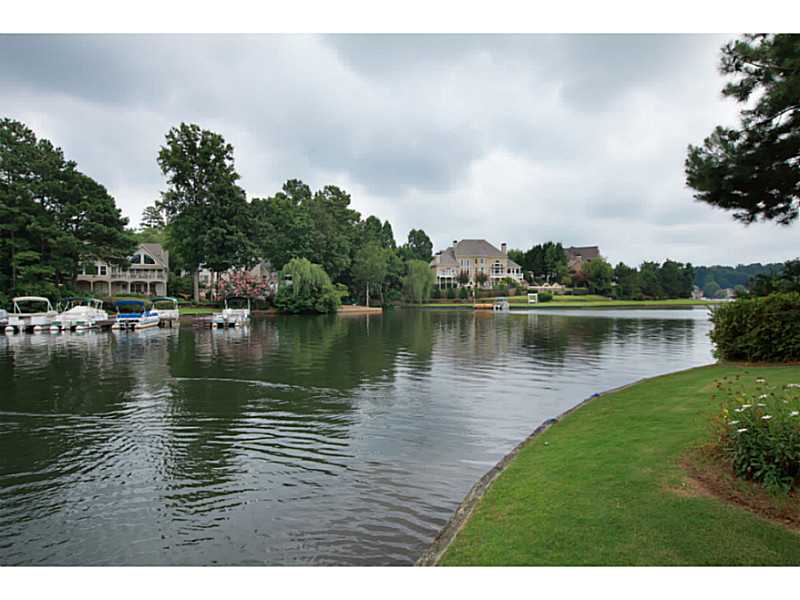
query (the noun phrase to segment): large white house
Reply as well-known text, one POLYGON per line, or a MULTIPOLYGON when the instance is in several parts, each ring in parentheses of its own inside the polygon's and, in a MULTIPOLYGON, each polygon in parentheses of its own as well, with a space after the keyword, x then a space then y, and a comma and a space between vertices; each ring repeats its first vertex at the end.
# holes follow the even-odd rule
POLYGON ((124 268, 109 265, 102 261, 82 265, 81 273, 77 277, 77 286, 79 291, 86 292, 97 296, 116 295, 128 293, 134 293, 152 296, 162 296, 167 294, 167 285, 169 270, 169 254, 160 244, 144 243, 139 245, 136 251, 130 258, 130 267, 124 268))
POLYGON ((487 275, 483 287, 491 287, 502 279, 509 278, 521 283, 523 279, 522 267, 508 257, 506 243, 502 243, 500 250, 484 239, 467 239, 459 241, 454 241, 452 246, 437 253, 430 262, 430 266, 436 277, 436 282, 438 287, 458 286, 459 272, 466 272, 468 279, 467 286, 476 286, 479 273, 487 275))

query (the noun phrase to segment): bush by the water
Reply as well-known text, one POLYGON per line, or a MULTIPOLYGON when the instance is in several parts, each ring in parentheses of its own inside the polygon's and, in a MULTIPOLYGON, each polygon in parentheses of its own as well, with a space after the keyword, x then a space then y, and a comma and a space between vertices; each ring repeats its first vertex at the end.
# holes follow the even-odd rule
POLYGON ((459 289, 459 298, 462 299, 466 299, 469 297, 469 293, 467 289, 468 288, 463 287, 459 289))
POLYGON ((553 294, 549 292, 539 292, 538 295, 538 302, 542 303, 543 302, 548 302, 552 301, 553 297, 553 294))
POLYGON ((800 383, 780 387, 770 386, 766 380, 758 378, 755 387, 748 386, 738 377, 717 382, 717 392, 722 398, 722 410, 718 420, 719 445, 737 476, 759 482, 768 489, 787 493, 800 484, 800 383))
POLYGON ((456 297, 456 289, 451 287, 447 289, 446 295, 447 299, 455 299, 456 297))
POLYGON ((720 305, 712 310, 711 320, 714 326, 710 336, 716 347, 715 351, 718 358, 733 360, 776 362, 800 361, 800 292, 775 294, 758 298, 745 298, 720 305))
POLYGON ((282 273, 285 278, 290 279, 291 283, 282 285, 275 298, 275 305, 278 310, 289 313, 306 313, 310 312, 325 313, 336 312, 340 304, 339 294, 325 271, 319 266, 303 258, 296 258, 291 260, 284 266, 282 273))

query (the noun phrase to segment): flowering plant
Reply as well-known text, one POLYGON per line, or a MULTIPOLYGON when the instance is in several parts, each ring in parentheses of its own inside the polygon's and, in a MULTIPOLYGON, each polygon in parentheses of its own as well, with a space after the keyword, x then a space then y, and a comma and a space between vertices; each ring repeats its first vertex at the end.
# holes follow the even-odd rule
POLYGON ((267 281, 262 281, 245 271, 232 271, 223 275, 217 283, 215 292, 216 297, 223 298, 234 296, 248 298, 262 298, 270 296, 272 292, 267 281))
POLYGON ((731 462, 732 467, 737 476, 760 482, 768 489, 787 493, 800 483, 800 388, 796 383, 781 387, 769 385, 764 378, 755 379, 755 385, 747 385, 740 376, 717 381, 715 396, 719 395, 722 399, 722 407, 717 423, 720 449, 731 462))

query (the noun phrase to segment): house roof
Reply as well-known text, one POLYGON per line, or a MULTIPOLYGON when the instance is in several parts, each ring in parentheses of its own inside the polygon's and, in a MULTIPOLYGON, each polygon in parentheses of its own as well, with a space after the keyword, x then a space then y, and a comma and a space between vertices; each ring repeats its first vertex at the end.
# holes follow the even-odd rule
POLYGON ((522 268, 521 265, 520 265, 514 261, 512 259, 508 258, 508 265, 509 267, 522 268))
POLYGON ((600 256, 599 247, 597 246, 588 246, 586 247, 570 247, 565 249, 568 259, 572 260, 578 257, 584 260, 590 260, 600 256))
POLYGON ((497 248, 484 239, 466 239, 458 242, 453 249, 456 256, 468 256, 497 258, 506 256, 502 251, 497 248))
POLYGON ((139 245, 139 249, 144 251, 165 268, 169 268, 169 253, 160 244, 154 243, 143 243, 139 245))
POLYGON ((435 255, 430 263, 430 267, 442 267, 446 268, 451 267, 458 267, 458 263, 452 249, 454 248, 450 247, 440 252, 435 255))

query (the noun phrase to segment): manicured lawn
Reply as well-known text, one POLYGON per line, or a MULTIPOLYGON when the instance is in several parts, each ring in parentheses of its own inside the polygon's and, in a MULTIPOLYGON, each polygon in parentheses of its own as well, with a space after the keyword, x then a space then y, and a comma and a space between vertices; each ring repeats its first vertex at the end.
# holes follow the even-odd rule
POLYGON ((747 382, 763 376, 771 384, 800 383, 800 366, 746 367, 731 365, 714 365, 657 378, 596 399, 572 413, 526 445, 484 495, 473 515, 439 562, 446 565, 800 565, 800 534, 687 486, 687 476, 680 463, 688 455, 710 440, 710 419, 718 408, 710 398, 716 378, 739 373, 747 382))
POLYGON ((212 307, 180 307, 179 310, 181 316, 186 316, 209 315, 220 310, 212 307))

